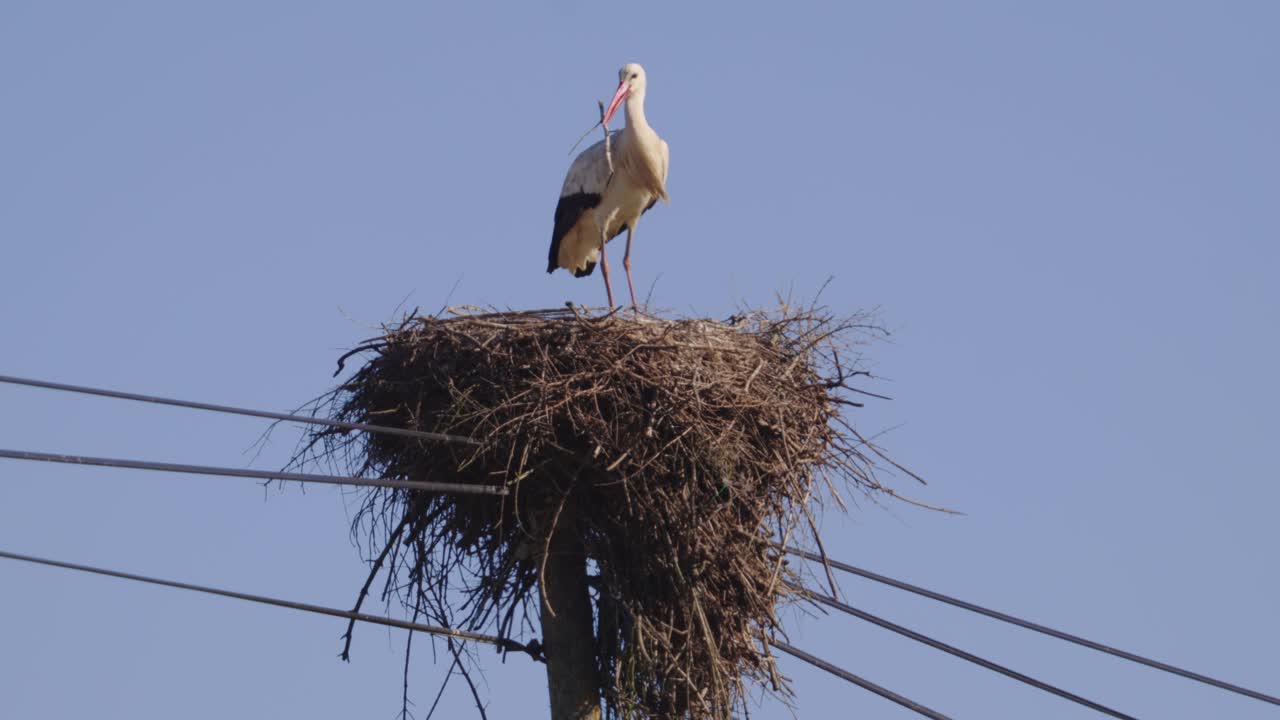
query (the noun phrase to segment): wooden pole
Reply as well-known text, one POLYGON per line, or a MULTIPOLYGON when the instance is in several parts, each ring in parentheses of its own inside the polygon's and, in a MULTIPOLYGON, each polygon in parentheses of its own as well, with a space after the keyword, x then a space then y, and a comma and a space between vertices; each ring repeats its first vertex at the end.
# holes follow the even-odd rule
POLYGON ((541 618, 551 709, 551 720, 601 720, 601 711, 598 689, 592 609, 587 582, 587 562, 581 543, 571 529, 562 525, 556 529, 549 545, 543 577, 541 618))

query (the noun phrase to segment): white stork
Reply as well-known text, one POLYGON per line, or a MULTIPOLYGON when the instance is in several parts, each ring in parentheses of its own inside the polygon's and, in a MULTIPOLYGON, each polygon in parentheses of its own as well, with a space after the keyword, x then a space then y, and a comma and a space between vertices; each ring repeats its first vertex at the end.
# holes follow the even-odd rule
POLYGON ((619 71, 619 83, 602 120, 606 126, 621 104, 626 103, 626 129, 610 133, 610 152, 614 169, 611 175, 603 140, 586 149, 575 159, 566 176, 555 212, 553 234, 549 253, 548 274, 560 267, 572 271, 577 278, 590 275, 598 261, 601 266, 610 308, 614 308, 609 269, 605 254, 605 243, 627 230, 627 239, 623 262, 633 306, 638 307, 632 280, 630 259, 631 245, 640 216, 661 199, 669 201, 665 187, 669 163, 669 147, 648 124, 644 112, 646 74, 639 64, 629 63, 619 71))

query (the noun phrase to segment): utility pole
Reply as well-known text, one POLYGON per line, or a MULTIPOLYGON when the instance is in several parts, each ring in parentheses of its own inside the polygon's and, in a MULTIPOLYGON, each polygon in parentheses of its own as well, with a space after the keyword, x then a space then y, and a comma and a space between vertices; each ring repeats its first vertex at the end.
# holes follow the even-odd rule
POLYGON ((562 525, 555 530, 548 549, 542 585, 541 620, 550 700, 551 720, 600 720, 601 712, 596 661, 592 607, 588 589, 586 556, 581 542, 572 528, 562 525))

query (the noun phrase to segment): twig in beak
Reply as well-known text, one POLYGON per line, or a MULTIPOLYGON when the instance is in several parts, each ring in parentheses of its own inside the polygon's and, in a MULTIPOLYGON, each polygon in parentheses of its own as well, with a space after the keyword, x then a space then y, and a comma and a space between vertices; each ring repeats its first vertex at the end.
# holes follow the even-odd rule
POLYGON ((606 160, 609 171, 610 179, 614 171, 611 154, 611 147, 609 130, 605 121, 605 107, 602 101, 597 101, 601 119, 598 124, 603 128, 604 138, 604 144, 606 160))
POLYGON ((609 145, 609 127, 604 122, 604 103, 596 99, 595 103, 600 110, 600 119, 577 139, 573 146, 568 149, 568 154, 572 155, 577 148, 595 128, 604 127, 604 161, 608 164, 609 170, 609 179, 613 179, 613 149, 609 145))
POLYGON ((600 126, 603 123, 599 121, 582 134, 578 140, 574 144, 571 148, 568 154, 572 155, 573 153, 581 143, 595 128, 600 126))
POLYGON ((611 150, 611 143, 608 128, 604 121, 605 108, 603 102, 597 101, 598 107, 600 114, 600 120, 580 136, 571 148, 568 154, 572 155, 584 139, 597 127, 603 127, 605 147, 606 162, 611 177, 614 171, 612 161, 611 150))

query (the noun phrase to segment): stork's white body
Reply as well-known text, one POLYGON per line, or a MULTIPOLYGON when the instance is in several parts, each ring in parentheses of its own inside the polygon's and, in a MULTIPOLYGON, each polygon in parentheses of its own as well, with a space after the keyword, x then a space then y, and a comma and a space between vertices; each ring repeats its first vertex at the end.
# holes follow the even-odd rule
POLYGON ((630 271, 630 244, 641 216, 661 198, 667 199, 665 186, 669 164, 669 147, 646 122, 643 105, 645 81, 642 68, 633 64, 624 67, 620 74, 621 81, 611 109, 624 97, 626 102, 626 128, 610 134, 610 153, 614 167, 611 174, 603 140, 583 151, 575 160, 565 178, 555 215, 555 223, 548 261, 548 273, 562 267, 581 277, 591 274, 597 262, 601 264, 611 307, 613 303, 607 262, 604 256, 606 242, 627 230, 628 236, 624 262, 633 305, 636 301, 630 271))
MULTIPOLYGON (((627 159, 633 154, 629 147, 638 141, 636 134, 624 130, 611 133, 611 153, 615 166, 615 174, 610 179, 603 140, 585 150, 570 168, 561 191, 561 207, 557 212, 557 227, 565 220, 573 222, 559 239, 555 258, 549 258, 549 271, 559 267, 572 271, 579 276, 589 274, 599 259, 601 236, 612 239, 628 228, 633 230, 641 215, 655 203, 658 197, 650 188, 634 180, 627 170, 627 159)), ((665 171, 667 144, 659 139, 662 164, 665 171)))

